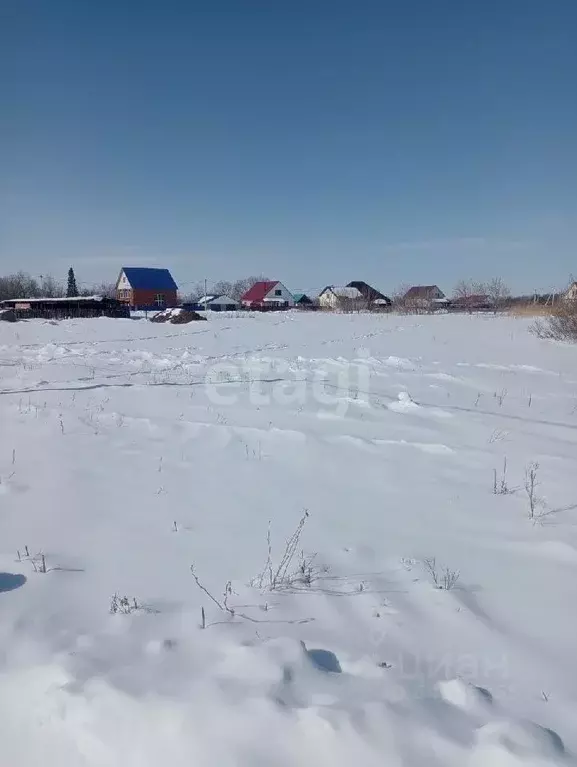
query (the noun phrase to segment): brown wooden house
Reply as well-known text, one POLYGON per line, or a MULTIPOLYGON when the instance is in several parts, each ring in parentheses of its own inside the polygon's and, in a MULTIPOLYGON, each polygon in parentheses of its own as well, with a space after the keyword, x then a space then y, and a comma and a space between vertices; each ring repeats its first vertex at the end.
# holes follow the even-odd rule
POLYGON ((155 268, 124 267, 121 271, 116 284, 117 299, 134 310, 162 310, 166 308, 176 307, 178 303, 177 292, 178 288, 168 269, 155 268))

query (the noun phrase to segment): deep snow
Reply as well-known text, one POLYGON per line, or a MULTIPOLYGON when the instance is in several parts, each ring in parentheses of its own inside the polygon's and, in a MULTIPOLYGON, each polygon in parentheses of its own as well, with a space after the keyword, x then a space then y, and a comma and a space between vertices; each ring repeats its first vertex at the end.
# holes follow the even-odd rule
POLYGON ((482 316, 329 316, 293 313, 209 317, 209 322, 177 327, 129 319, 0 324, 0 762, 13 767, 44 765, 228 767, 422 765, 537 765, 571 763, 577 750, 577 526, 577 348, 535 339, 523 319, 482 316), (275 566, 306 508, 309 513, 289 572, 314 553, 309 574, 269 591, 268 529, 275 566), (536 520, 530 521, 524 472, 538 462, 536 520), (433 557, 440 579, 445 567, 460 573, 455 589, 435 589, 430 569, 433 557), (110 614, 113 595, 138 600, 131 614, 110 614), (202 585, 235 613, 221 610, 196 584, 190 566, 202 585), (500 487, 505 460, 507 493, 494 494, 495 471, 500 487))

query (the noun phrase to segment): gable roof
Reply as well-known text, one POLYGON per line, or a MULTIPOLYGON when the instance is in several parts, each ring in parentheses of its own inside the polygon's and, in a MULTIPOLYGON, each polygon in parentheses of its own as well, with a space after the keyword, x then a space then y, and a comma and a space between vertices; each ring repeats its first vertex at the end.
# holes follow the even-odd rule
POLYGON ((429 285, 427 286, 413 286, 407 291, 404 297, 406 299, 432 299, 437 298, 438 293, 442 298, 444 295, 437 285, 429 285))
POLYGON ((123 267, 122 271, 133 289, 142 290, 163 290, 172 291, 178 289, 176 284, 169 270, 162 268, 153 268, 123 267))
POLYGON ((279 284, 279 281, 258 281, 241 297, 243 302, 255 303, 264 300, 270 291, 275 288, 275 286, 279 284))
POLYGON ((356 287, 346 286, 328 286, 321 292, 321 296, 326 293, 329 292, 339 298, 352 300, 362 298, 362 294, 356 287))
POLYGON ((352 287, 357 289, 361 294, 365 300, 373 302, 377 300, 385 301, 385 303, 391 303, 390 299, 364 281, 351 281, 347 287, 352 287))
POLYGON ((238 305, 238 301, 231 297, 225 294, 221 294, 212 297, 208 303, 218 305, 238 305))

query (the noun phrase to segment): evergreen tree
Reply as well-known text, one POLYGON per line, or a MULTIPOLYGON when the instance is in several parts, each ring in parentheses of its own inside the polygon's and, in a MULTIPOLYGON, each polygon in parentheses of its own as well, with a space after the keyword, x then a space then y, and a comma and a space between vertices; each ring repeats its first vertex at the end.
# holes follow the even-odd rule
POLYGON ((73 268, 71 267, 68 272, 68 277, 67 290, 66 297, 70 298, 78 296, 78 290, 76 282, 75 274, 73 268))

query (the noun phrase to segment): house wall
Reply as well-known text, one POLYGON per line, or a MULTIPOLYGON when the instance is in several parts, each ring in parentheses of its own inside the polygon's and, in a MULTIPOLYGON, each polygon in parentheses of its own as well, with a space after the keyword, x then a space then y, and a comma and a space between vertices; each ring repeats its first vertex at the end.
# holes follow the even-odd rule
POLYGON ((132 305, 132 289, 124 272, 122 271, 117 281, 116 288, 116 299, 120 301, 125 304, 132 305))
POLYGON ((319 296, 319 303, 322 308, 328 309, 332 309, 336 308, 338 302, 338 298, 332 291, 328 290, 319 296))
POLYGON ((16 319, 42 318, 47 319, 87 318, 104 316, 113 317, 128 317, 129 313, 124 304, 119 304, 114 300, 109 299, 97 300, 83 299, 53 299, 37 300, 28 302, 8 301, 0 303, 0 310, 13 306, 16 319))
POLYGON ((130 298, 130 305, 133 307, 148 307, 169 308, 178 306, 177 294, 176 290, 169 291, 165 290, 132 290, 132 294, 130 298), (159 294, 164 296, 164 301, 162 305, 157 305, 156 298, 159 294))
POLYGON ((267 304, 276 301, 282 303, 286 302, 290 308, 291 307, 294 306, 294 299, 292 295, 285 286, 281 283, 277 283, 271 291, 266 295, 264 303, 267 304), (281 295, 276 295, 276 291, 280 291, 281 295))
POLYGON ((117 287, 116 294, 116 299, 131 306, 133 296, 132 289, 123 287, 117 287))
POLYGON ((118 280, 116 287, 117 290, 122 289, 131 289, 131 286, 124 272, 122 272, 118 280))
POLYGON ((233 310, 238 308, 238 303, 231 298, 226 296, 222 296, 215 299, 208 304, 208 308, 212 310, 233 310))
POLYGON ((350 311, 359 311, 368 308, 368 302, 360 294, 354 297, 343 296, 336 294, 331 290, 329 290, 319 296, 319 303, 321 308, 333 310, 350 311))

